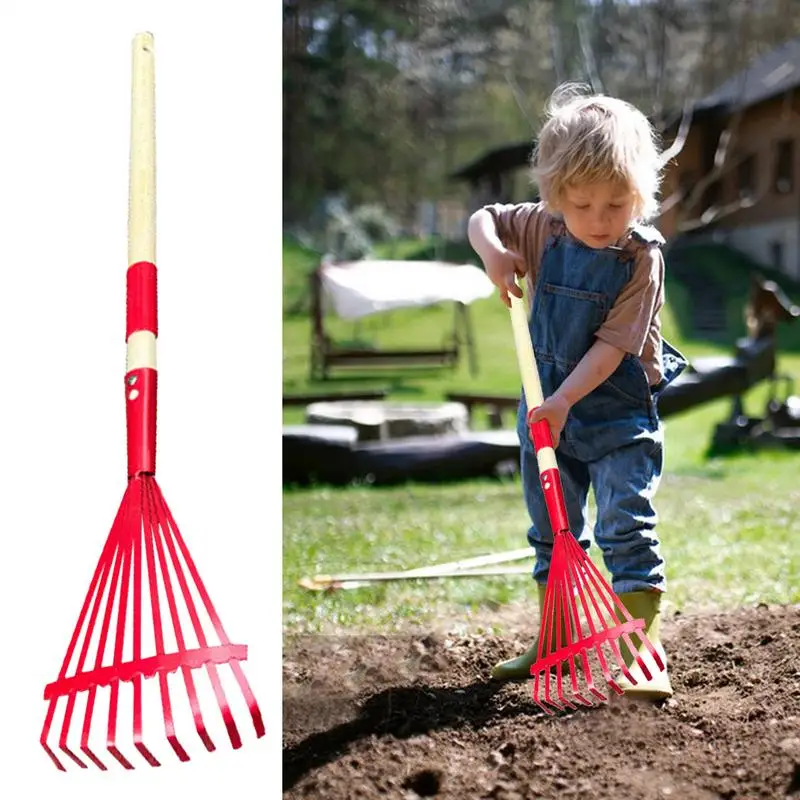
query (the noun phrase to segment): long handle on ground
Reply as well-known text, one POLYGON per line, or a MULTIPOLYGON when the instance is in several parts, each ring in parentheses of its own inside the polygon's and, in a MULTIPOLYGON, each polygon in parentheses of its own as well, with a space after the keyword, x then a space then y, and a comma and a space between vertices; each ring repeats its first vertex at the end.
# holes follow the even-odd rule
MULTIPOLYGON (((554 533, 569 531, 569 524, 559 471, 549 424, 544 420, 528 425, 536 456, 542 485, 551 524, 554 533)), ((523 300, 509 294, 511 303, 510 312, 519 367, 529 413, 544 402, 543 394, 523 300)))
POLYGON ((407 579, 448 577, 454 574, 477 568, 485 568, 493 565, 531 558, 532 552, 529 547, 498 553, 494 553, 404 570, 368 573, 322 574, 302 578, 298 584, 306 588, 312 587, 316 589, 331 587, 340 583, 353 581, 365 583, 375 580, 382 580, 383 576, 390 575, 392 580, 407 579))
MULTIPOLYGON (((335 575, 321 575, 303 578, 297 584, 302 588, 313 591, 328 591, 347 588, 359 588, 369 583, 420 580, 431 580, 457 578, 528 575, 532 574, 530 565, 518 566, 499 566, 469 569, 459 569, 426 574, 410 574, 406 571, 366 573, 358 573, 335 575)), ((528 550, 528 558, 532 554, 528 550)))
POLYGON ((126 364, 125 384, 128 443, 128 477, 155 473, 156 439, 156 403, 157 381, 156 345, 158 331, 157 308, 156 233, 155 85, 154 41, 151 33, 136 34, 132 44, 131 114, 129 178, 128 235, 128 261, 126 285, 126 364))

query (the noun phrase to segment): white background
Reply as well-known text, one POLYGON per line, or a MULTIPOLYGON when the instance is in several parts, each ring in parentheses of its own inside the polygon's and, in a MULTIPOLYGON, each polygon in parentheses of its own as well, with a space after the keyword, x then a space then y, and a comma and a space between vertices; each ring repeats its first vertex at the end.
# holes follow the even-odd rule
POLYGON ((52 2, 3 0, 0 6, 0 443, 0 615, 0 795, 17 800, 46 791, 59 798, 253 797, 280 796, 280 497, 278 441, 267 438, 269 422, 279 420, 277 384, 280 377, 280 254, 279 3, 229 0, 217 3, 134 0, 52 2), (158 481, 232 639, 250 646, 244 667, 264 713, 268 736, 256 742, 244 718, 245 747, 236 752, 223 740, 214 754, 200 754, 186 765, 172 759, 160 769, 121 770, 109 757, 110 769, 56 771, 37 741, 45 715, 44 686, 56 677, 94 567, 125 489, 126 468, 123 388, 131 40, 141 30, 155 36, 159 301, 158 481))

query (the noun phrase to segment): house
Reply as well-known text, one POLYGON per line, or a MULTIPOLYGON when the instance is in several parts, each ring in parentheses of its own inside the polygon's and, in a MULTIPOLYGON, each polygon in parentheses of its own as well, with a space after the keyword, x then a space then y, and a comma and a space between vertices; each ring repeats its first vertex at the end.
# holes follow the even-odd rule
POLYGON ((466 182, 469 187, 468 210, 472 211, 486 204, 496 202, 514 202, 529 193, 532 188, 527 173, 523 177, 525 186, 521 192, 518 178, 522 170, 527 169, 536 141, 526 141, 501 146, 491 149, 451 174, 449 179, 466 182))
MULTIPOLYGON (((692 105, 689 116, 678 114, 660 131, 666 147, 674 140, 686 119, 690 122, 682 150, 666 165, 662 193, 662 212, 654 222, 669 242, 684 237, 709 237, 741 251, 757 262, 782 271, 800 280, 800 177, 798 173, 800 126, 800 38, 795 38, 753 60, 747 68, 692 105)), ((449 176, 453 179, 467 182, 470 189, 469 210, 488 202, 508 202, 530 198, 533 189, 527 183, 527 167, 534 143, 522 142, 491 150, 449 176)))
MULTIPOLYGON (((755 261, 780 270, 794 278, 800 278, 800 181, 798 175, 800 124, 800 38, 795 38, 753 60, 744 70, 692 105, 690 123, 683 147, 666 167, 662 195, 662 213, 656 224, 669 241, 684 234, 709 236, 748 255, 755 261)), ((662 133, 666 144, 675 137, 680 121, 676 118, 662 133)))

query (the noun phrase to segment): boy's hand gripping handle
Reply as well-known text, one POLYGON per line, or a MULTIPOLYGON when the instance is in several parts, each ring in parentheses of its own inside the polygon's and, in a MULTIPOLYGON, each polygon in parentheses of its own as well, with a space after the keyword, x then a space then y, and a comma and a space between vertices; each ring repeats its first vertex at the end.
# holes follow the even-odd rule
POLYGON ((149 32, 135 35, 132 45, 131 121, 130 142, 128 232, 128 260, 126 290, 126 362, 125 387, 128 448, 128 477, 155 473, 157 368, 156 364, 157 312, 155 165, 155 93, 153 36, 149 32))
MULTIPOLYGON (((545 419, 528 425, 537 459, 542 487, 554 535, 569 531, 569 524, 559 471, 549 425, 545 419)), ((517 357, 529 414, 541 405, 544 401, 526 314, 523 300, 509 293, 511 304, 510 311, 517 357)))

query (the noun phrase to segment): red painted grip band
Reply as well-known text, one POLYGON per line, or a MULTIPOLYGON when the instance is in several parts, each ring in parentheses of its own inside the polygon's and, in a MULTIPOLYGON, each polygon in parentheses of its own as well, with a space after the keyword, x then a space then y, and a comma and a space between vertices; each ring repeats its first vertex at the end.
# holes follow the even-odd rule
MULTIPOLYGON (((543 448, 553 448, 553 441, 549 425, 546 420, 539 420, 538 422, 532 423, 528 422, 535 451, 537 452, 543 448)), ((532 410, 528 415, 528 421, 533 412, 532 410)))
MULTIPOLYGON (((551 525, 554 534, 569 531, 569 523, 560 475, 558 468, 552 468, 544 471, 540 474, 540 479, 551 525)), ((535 408, 528 412, 528 423, 532 441, 536 453, 545 448, 553 448, 553 442, 549 424, 545 419, 531 424, 530 418, 535 408)))
POLYGON ((126 341, 134 331, 147 330, 158 336, 157 324, 157 271, 154 263, 142 261, 130 265, 127 272, 126 317, 126 341))
POLYGON ((128 455, 128 479, 144 473, 155 474, 156 445, 156 419, 157 371, 150 368, 140 368, 129 371, 125 377, 126 412, 128 455))

